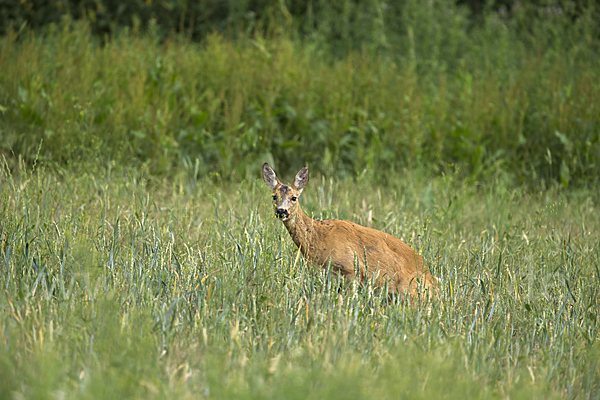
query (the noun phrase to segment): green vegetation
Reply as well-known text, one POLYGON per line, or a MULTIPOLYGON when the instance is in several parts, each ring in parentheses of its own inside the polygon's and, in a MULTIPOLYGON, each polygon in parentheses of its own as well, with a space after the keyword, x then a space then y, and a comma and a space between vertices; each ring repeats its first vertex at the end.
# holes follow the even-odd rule
MULTIPOLYGON (((174 34, 163 39, 156 24, 147 31, 124 30, 102 41, 90 33, 89 23, 66 21, 42 31, 9 32, 0 43, 0 129, 2 150, 13 160, 20 156, 32 163, 36 153, 45 164, 72 165, 84 161, 104 165, 111 159, 123 165, 148 167, 154 175, 171 174, 183 166, 196 166, 199 176, 214 174, 231 181, 257 175, 264 161, 273 162, 280 171, 290 173, 305 164, 326 175, 355 176, 367 171, 379 182, 387 182, 401 170, 420 168, 435 173, 452 171, 456 165, 470 180, 485 180, 499 172, 535 186, 541 181, 583 185, 596 184, 600 176, 600 51, 596 16, 593 6, 574 21, 564 14, 549 11, 529 20, 517 13, 511 18, 489 12, 479 25, 471 26, 465 10, 445 1, 426 6, 407 1, 400 15, 388 11, 376 31, 377 16, 353 25, 344 17, 326 34, 321 30, 305 37, 284 23, 231 38, 214 33, 198 45, 174 34), (373 36, 368 41, 362 29, 366 26, 373 36)), ((361 15, 358 9, 348 8, 349 15, 361 15)), ((335 16, 344 10, 329 10, 335 16)))
POLYGON ((302 199, 305 210, 317 217, 342 217, 395 234, 419 250, 442 283, 439 298, 411 307, 392 302, 370 287, 339 288, 334 277, 306 266, 281 223, 273 217, 268 190, 259 178, 232 185, 216 185, 210 180, 196 181, 192 170, 174 178, 148 179, 140 172, 66 173, 61 176, 42 169, 30 174, 23 168, 10 175, 5 168, 0 181, 0 286, 0 368, 2 397, 58 398, 399 398, 506 398, 598 398, 600 394, 600 356, 599 326, 600 274, 598 193, 548 191, 529 195, 499 179, 477 190, 450 174, 430 181, 409 176, 381 189, 364 177, 352 182, 314 176, 302 199))
POLYGON ((20 24, 45 15, 46 9, 29 13, 31 1, 10 1, 0 5, 0 108, 0 399, 9 398, 428 398, 600 398, 600 188, 600 9, 595 2, 532 2, 535 6, 502 0, 481 9, 479 0, 466 0, 474 14, 450 1, 314 1, 295 8, 285 2, 254 2, 259 13, 249 14, 250 2, 220 2, 204 14, 183 1, 129 2, 136 10, 106 9, 66 10, 85 19, 73 20, 54 2, 47 2, 49 20, 20 24), (395 302, 369 285, 344 287, 327 271, 313 270, 302 260, 281 223, 273 218, 269 191, 260 179, 262 163, 269 161, 288 182, 303 164, 311 168, 311 180, 301 199, 304 211, 318 218, 344 218, 396 235, 418 250, 441 283, 439 296, 410 306, 395 302), (156 17, 168 5, 164 18, 138 19, 149 13, 156 17), (191 24, 193 12, 207 24, 191 24), (224 13, 222 5, 241 4, 224 13))

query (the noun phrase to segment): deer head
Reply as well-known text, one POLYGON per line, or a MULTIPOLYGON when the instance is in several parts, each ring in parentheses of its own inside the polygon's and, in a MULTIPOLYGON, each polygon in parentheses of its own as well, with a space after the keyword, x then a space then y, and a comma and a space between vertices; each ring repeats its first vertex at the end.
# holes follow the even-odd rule
POLYGON ((294 181, 291 185, 285 185, 280 182, 272 168, 266 162, 263 166, 263 179, 267 185, 273 192, 273 199, 276 217, 285 222, 293 219, 299 208, 298 198, 307 184, 309 179, 309 171, 307 167, 303 167, 296 175, 294 181))

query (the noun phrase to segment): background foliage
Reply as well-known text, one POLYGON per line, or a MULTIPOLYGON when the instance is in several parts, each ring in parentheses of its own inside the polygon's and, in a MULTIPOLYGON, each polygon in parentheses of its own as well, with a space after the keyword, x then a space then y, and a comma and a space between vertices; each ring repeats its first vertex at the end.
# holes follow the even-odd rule
POLYGON ((123 2, 116 0, 5 0, 0 6, 0 33, 5 33, 11 28, 16 29, 24 24, 36 29, 58 22, 67 15, 75 19, 88 19, 93 33, 101 35, 112 34, 125 27, 138 27, 143 30, 148 28, 150 21, 154 20, 162 36, 175 32, 194 40, 201 40, 214 31, 233 36, 246 35, 250 32, 285 28, 296 35, 322 38, 324 42, 333 42, 344 50, 381 41, 394 40, 406 35, 406 29, 412 22, 405 18, 418 8, 439 8, 438 13, 440 17, 457 6, 463 7, 472 24, 480 23, 482 18, 493 12, 519 21, 519 29, 527 29, 531 20, 552 14, 566 16, 569 22, 575 22, 587 13, 598 13, 599 0, 530 0, 525 2, 513 0, 457 0, 453 2, 434 2, 424 5, 405 0, 388 1, 370 0, 281 0, 277 1, 257 0, 207 0, 203 1, 171 0, 158 1, 148 0, 134 0, 123 2))
MULTIPOLYGON (((272 161, 284 173, 308 163, 316 171, 352 176, 367 170, 378 180, 418 166, 437 172, 459 167, 467 177, 477 180, 505 172, 523 182, 546 181, 592 183, 598 180, 600 149, 600 80, 597 9, 594 3, 569 8, 565 2, 549 6, 489 7, 470 18, 466 8, 444 0, 423 3, 409 0, 391 4, 376 2, 324 2, 261 4, 242 3, 225 11, 223 3, 200 2, 210 23, 193 25, 207 31, 190 36, 203 39, 197 44, 174 32, 186 25, 164 24, 156 9, 172 3, 132 2, 124 8, 94 3, 64 3, 64 8, 85 19, 78 21, 63 16, 40 31, 24 28, 15 32, 17 17, 0 44, 0 131, 5 154, 63 164, 93 160, 103 164, 109 159, 147 166, 156 174, 167 173, 184 165, 197 165, 198 174, 214 173, 226 178, 255 175, 263 161, 272 161), (99 17, 91 8, 107 10, 106 18, 112 22, 109 36, 101 36, 99 17), (235 22, 256 5, 255 26, 235 22), (116 29, 131 19, 138 22, 130 29, 116 29), (83 6, 89 12, 76 14, 83 6)), ((22 14, 28 2, 12 7, 22 14)), ((40 8, 31 6, 31 22, 40 8)), ((3 5, 5 16, 11 6, 3 5)))

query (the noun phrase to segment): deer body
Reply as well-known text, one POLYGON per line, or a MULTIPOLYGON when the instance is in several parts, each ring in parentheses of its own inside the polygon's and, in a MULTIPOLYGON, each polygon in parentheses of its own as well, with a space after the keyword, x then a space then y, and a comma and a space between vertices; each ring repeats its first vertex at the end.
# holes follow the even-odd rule
POLYGON ((310 265, 322 267, 331 266, 334 271, 340 274, 349 282, 356 277, 355 264, 359 267, 358 276, 361 281, 374 278, 376 286, 383 287, 387 281, 389 292, 401 294, 407 292, 413 296, 419 287, 437 287, 437 279, 430 274, 421 257, 405 243, 392 235, 347 221, 334 219, 326 220, 314 220, 303 212, 297 200, 308 181, 308 169, 305 167, 299 171, 292 185, 283 185, 266 162, 263 166, 263 179, 272 190, 277 217, 282 220, 292 239, 310 265))

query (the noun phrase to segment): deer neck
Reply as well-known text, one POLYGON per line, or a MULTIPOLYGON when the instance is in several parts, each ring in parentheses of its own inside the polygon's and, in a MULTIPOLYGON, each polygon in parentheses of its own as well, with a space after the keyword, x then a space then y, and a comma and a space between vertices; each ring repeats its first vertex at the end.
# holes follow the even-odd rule
POLYGON ((309 242, 314 222, 314 220, 306 215, 301 208, 299 204, 292 217, 283 222, 291 237, 294 243, 304 252, 308 251, 309 247, 309 242))

